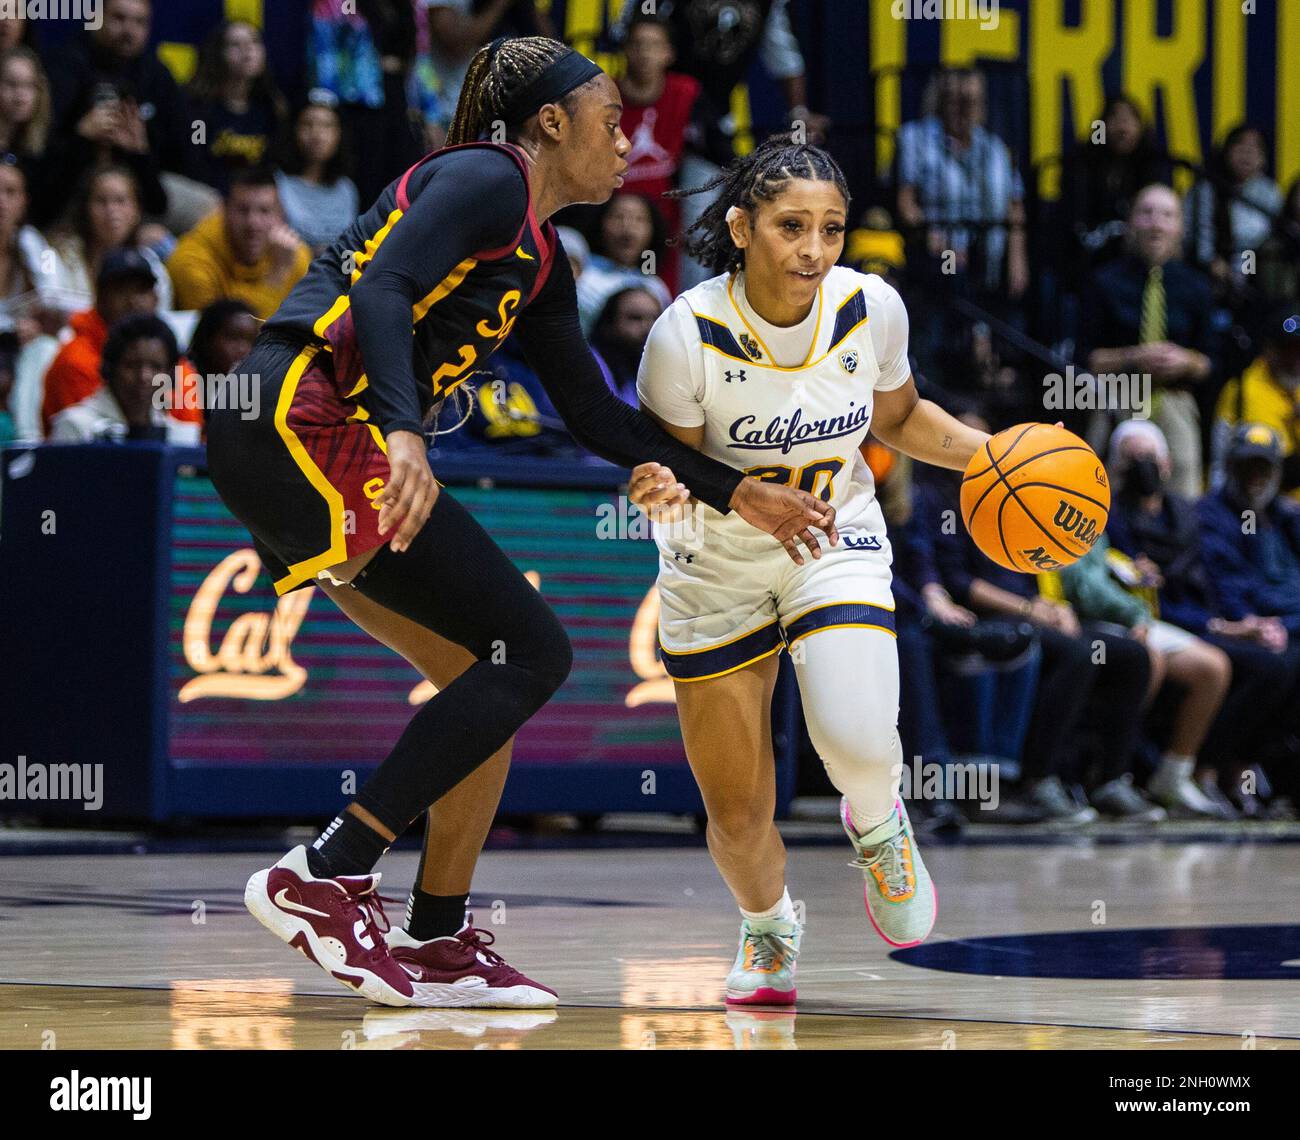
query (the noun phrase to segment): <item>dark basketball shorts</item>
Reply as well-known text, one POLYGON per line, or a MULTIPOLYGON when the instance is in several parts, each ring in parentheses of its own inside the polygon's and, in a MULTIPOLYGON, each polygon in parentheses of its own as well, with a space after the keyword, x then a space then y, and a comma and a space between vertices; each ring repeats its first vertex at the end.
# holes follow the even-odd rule
POLYGON ((261 395, 257 418, 244 419, 238 409, 213 410, 207 414, 208 471, 224 503, 252 534, 255 548, 281 595, 309 584, 321 571, 380 546, 392 536, 378 533, 379 507, 376 500, 390 476, 384 437, 354 396, 365 387, 364 379, 345 377, 342 383, 335 381, 333 353, 319 344, 301 345, 263 333, 237 371, 252 377, 261 395))

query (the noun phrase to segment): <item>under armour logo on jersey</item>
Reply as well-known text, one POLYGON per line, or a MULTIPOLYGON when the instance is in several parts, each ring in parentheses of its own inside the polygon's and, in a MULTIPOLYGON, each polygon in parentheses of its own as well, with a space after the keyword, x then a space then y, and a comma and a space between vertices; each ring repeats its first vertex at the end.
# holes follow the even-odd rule
POLYGON ((674 552, 674 559, 679 562, 683 562, 689 564, 693 563, 695 556, 694 554, 685 554, 681 552, 674 552))
POLYGON ((848 351, 840 355, 840 362, 842 366, 847 372, 851 374, 855 373, 859 362, 859 357, 857 351, 848 351))
POLYGON ((741 333, 738 339, 740 344, 745 351, 752 359, 757 360, 761 359, 763 354, 757 343, 746 333, 741 333))
POLYGON ((742 369, 737 371, 727 370, 724 375, 724 379, 728 384, 735 380, 739 382, 744 382, 748 379, 745 370, 742 369))

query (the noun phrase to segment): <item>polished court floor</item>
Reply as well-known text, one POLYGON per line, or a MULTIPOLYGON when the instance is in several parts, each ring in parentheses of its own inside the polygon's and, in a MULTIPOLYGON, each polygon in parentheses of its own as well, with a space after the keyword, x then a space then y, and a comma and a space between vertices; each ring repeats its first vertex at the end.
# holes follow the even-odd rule
MULTIPOLYGON (((242 882, 275 854, 0 855, 0 1048, 797 1048, 1220 1049, 1300 1047, 1300 846, 1289 843, 1142 842, 1114 844, 1083 839, 1054 844, 929 845, 925 851, 941 898, 936 932, 922 948, 894 952, 873 933, 862 914, 860 880, 840 846, 797 846, 790 852, 789 889, 807 916, 797 1013, 724 1010, 720 988, 734 951, 736 918, 725 890, 701 848, 488 852, 475 879, 476 918, 515 965, 557 989, 564 1004, 555 1012, 391 1010, 366 1005, 261 929, 242 909, 242 882)), ((415 870, 416 854, 396 851, 382 863, 385 895, 403 897, 415 870)))

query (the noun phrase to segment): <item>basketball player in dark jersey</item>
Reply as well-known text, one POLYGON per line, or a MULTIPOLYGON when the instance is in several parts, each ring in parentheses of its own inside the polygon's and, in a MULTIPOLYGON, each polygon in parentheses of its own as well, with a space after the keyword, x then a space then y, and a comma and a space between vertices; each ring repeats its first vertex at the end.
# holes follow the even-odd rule
POLYGON ((819 557, 813 526, 835 538, 833 510, 809 494, 750 478, 683 445, 610 393, 581 334, 570 267, 548 218, 567 204, 603 202, 616 190, 627 167, 618 88, 593 63, 556 41, 535 37, 494 41, 473 58, 446 149, 432 153, 403 175, 319 258, 264 328, 241 371, 260 377, 262 414, 247 422, 233 409, 208 414, 210 476, 228 507, 248 528, 279 593, 317 584, 360 626, 414 663, 441 691, 419 710, 371 779, 310 848, 300 846, 249 880, 245 904, 262 923, 344 984, 381 1003, 396 1005, 551 1005, 556 995, 506 965, 464 915, 469 876, 504 782, 510 738, 565 680, 572 660, 568 638, 538 593, 432 474, 423 434, 431 412, 513 333, 575 437, 597 454, 626 467, 647 460, 670 465, 690 494, 723 512, 730 510, 795 550, 796 539, 819 557), (426 852, 404 930, 390 928, 379 901, 374 866, 394 838, 429 808, 426 852))

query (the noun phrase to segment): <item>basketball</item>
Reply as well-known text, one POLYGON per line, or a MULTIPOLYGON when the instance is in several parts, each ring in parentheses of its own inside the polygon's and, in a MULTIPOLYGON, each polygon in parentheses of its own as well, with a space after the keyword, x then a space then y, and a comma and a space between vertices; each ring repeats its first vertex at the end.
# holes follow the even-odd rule
POLYGON ((1100 459, 1082 439, 1063 428, 1039 423, 1016 425, 993 436, 974 456, 963 475, 960 498, 963 521, 979 550, 1002 567, 1022 573, 1039 573, 1059 569, 1084 556, 1104 530, 1110 507, 1109 481, 1100 459))

